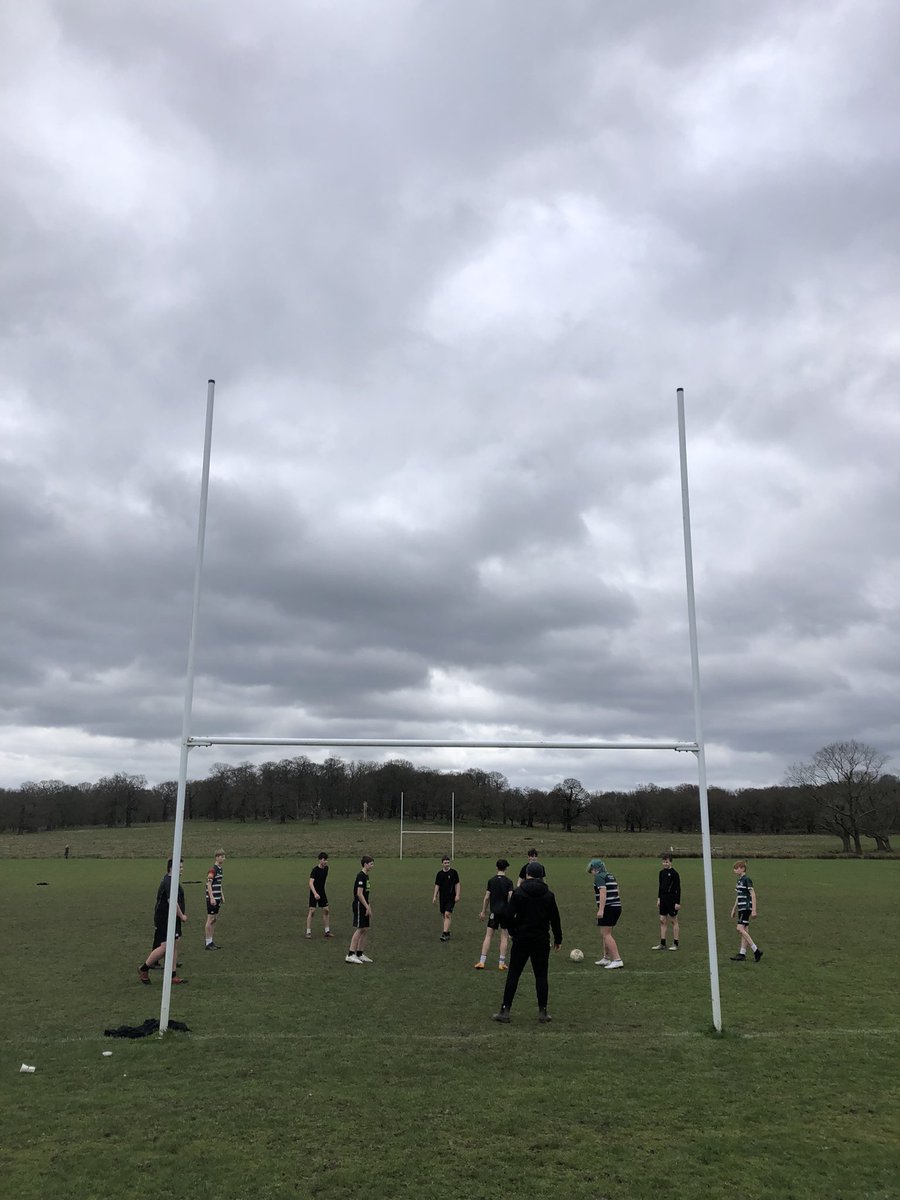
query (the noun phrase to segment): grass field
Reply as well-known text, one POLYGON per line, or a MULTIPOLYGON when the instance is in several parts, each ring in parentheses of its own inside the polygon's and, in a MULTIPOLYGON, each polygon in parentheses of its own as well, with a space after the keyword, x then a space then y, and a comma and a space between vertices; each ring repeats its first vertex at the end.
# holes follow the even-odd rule
MULTIPOLYGON (((399 824, 395 821, 364 822, 350 819, 280 824, 270 822, 184 823, 184 854, 205 856, 221 843, 233 856, 278 858, 300 856, 304 860, 322 848, 334 856, 357 857, 363 853, 394 858, 399 854, 399 824)), ((455 857, 524 856, 532 844, 544 855, 590 858, 596 852, 610 858, 653 857, 673 846, 677 858, 701 855, 701 835, 652 832, 620 833, 579 828, 569 835, 557 828, 488 827, 484 829, 461 824, 456 827, 455 857)), ((67 843, 74 858, 167 858, 172 849, 173 825, 160 823, 123 828, 94 827, 0 837, 0 858, 60 858, 67 843)), ((714 857, 733 859, 737 857, 840 857, 840 840, 824 835, 716 835, 711 838, 714 857)), ((449 848, 449 837, 435 835, 433 825, 423 824, 420 833, 406 837, 403 856, 437 858, 449 848)))
MULTIPOLYGON (((130 1042, 102 1037, 103 1028, 159 1016, 160 971, 142 988, 134 970, 151 943, 153 898, 163 865, 133 840, 130 858, 10 858, 0 864, 2 927, 0 1090, 4 1130, 0 1158, 4 1197, 102 1199, 131 1195, 260 1198, 418 1197, 439 1191, 471 1200, 522 1191, 575 1200, 642 1200, 647 1197, 761 1200, 885 1200, 898 1197, 898 972, 894 930, 898 869, 893 861, 769 861, 750 864, 761 907, 754 934, 766 953, 761 963, 733 964, 731 862, 715 863, 724 1035, 712 1036, 700 861, 680 861, 686 903, 679 954, 653 954, 656 861, 610 859, 622 885, 625 912, 617 932, 627 968, 609 973, 591 965, 599 946, 584 853, 554 858, 561 835, 542 849, 563 916, 565 948, 585 948, 586 962, 575 966, 565 953, 551 960, 551 1026, 537 1025, 531 976, 524 976, 509 1028, 490 1022, 503 988, 494 950, 489 971, 474 972, 483 927, 475 919, 493 858, 459 858, 463 895, 450 944, 439 944, 439 917, 429 904, 440 839, 426 858, 379 858, 373 867, 372 966, 345 965, 354 859, 332 857, 333 942, 301 936, 310 857, 228 857, 219 954, 202 951, 202 883, 215 835, 207 829, 202 859, 186 839, 185 874, 189 918, 181 951, 186 987, 174 989, 172 1014, 193 1030, 130 1042)), ((508 855, 517 870, 525 845, 518 832, 508 855)), ((145 849, 161 856, 151 830, 145 849)))

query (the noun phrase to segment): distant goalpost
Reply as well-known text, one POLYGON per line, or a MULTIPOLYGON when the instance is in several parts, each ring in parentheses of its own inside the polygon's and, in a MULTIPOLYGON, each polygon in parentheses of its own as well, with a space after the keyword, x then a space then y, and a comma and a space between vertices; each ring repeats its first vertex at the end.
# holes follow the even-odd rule
MULTIPOLYGON (((193 747, 232 746, 382 748, 528 749, 593 751, 598 750, 664 750, 693 753, 697 759, 711 1007, 714 1029, 722 1031, 722 1021, 713 893, 707 779, 700 696, 699 656, 696 620, 683 389, 676 390, 686 587, 692 679, 695 740, 691 742, 627 741, 477 741, 455 740, 231 737, 191 735, 191 723, 203 558, 204 554, 215 387, 215 380, 208 380, 208 387, 192 609, 188 652, 178 785, 172 853, 171 895, 177 895, 182 847, 188 756, 193 747)), ((162 1036, 168 1028, 171 999, 171 980, 175 958, 176 905, 170 903, 159 1025, 162 1036)), ((418 833, 451 834, 451 855, 455 839, 455 796, 450 830, 408 831, 418 833)), ((400 858, 403 852, 404 822, 401 797, 400 858)))
POLYGON ((455 791, 451 792, 451 821, 449 830, 445 829, 407 829, 404 824, 404 792, 400 792, 400 832, 399 857, 402 861, 403 855, 404 835, 421 836, 446 836, 449 832, 450 840, 450 856, 452 860, 455 856, 455 791))

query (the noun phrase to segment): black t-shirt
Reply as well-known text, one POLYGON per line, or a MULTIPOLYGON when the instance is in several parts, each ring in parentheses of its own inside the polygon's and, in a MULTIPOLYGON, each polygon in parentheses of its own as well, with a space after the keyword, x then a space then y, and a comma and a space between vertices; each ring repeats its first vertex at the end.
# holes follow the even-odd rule
POLYGON ((361 869, 357 874, 353 888, 353 904, 358 906, 360 902, 357 895, 358 889, 362 889, 367 905, 369 902, 370 882, 368 874, 361 869))
POLYGON ((659 873, 659 889, 658 894, 659 898, 671 900, 675 904, 680 904, 681 897, 680 878, 678 873, 673 867, 661 869, 659 873))
POLYGON ((438 871, 435 880, 435 884, 439 890, 439 896, 442 901, 451 901, 455 899, 456 887, 460 880, 460 878, 456 870, 452 867, 446 871, 442 869, 438 871))
POLYGON ((328 865, 321 867, 317 865, 310 871, 310 878, 312 881, 313 887, 320 896, 325 893, 325 885, 328 872, 328 865))
MULTIPOLYGON (((154 921, 157 928, 162 929, 167 925, 171 887, 171 875, 166 874, 160 883, 157 893, 154 912, 154 921)), ((186 913, 184 889, 179 884, 178 893, 178 905, 182 912, 186 913)), ((181 920, 176 914, 176 933, 181 932, 181 920)))
POLYGON ((504 875, 494 875, 487 882, 486 889, 489 894, 490 911, 494 913, 499 911, 506 905, 513 890, 512 881, 504 875))

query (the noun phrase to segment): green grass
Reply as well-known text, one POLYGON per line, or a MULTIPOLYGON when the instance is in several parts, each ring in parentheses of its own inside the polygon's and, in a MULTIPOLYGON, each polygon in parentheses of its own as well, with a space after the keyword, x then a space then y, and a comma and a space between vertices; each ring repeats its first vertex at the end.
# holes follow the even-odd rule
MULTIPOLYGON (((216 836, 204 838, 204 857, 184 862, 189 917, 181 954, 187 987, 173 990, 173 1014, 194 1032, 132 1042, 102 1038, 103 1028, 159 1015, 160 972, 143 988, 134 970, 149 946, 159 861, 144 861, 135 839, 131 859, 7 860, 1 864, 0 1091, 4 1130, 0 1153, 3 1194, 29 1200, 63 1192, 70 1200, 187 1195, 231 1198, 416 1198, 440 1191, 472 1200, 520 1191, 575 1200, 716 1199, 740 1194, 743 1200, 883 1200, 897 1197, 898 972, 893 923, 898 871, 894 862, 767 861, 750 866, 761 908, 754 934, 766 952, 761 964, 733 964, 731 864, 715 863, 724 1035, 712 1036, 700 861, 680 861, 686 901, 679 954, 653 954, 656 861, 610 859, 622 885, 626 913, 617 931, 627 969, 609 974, 591 965, 599 949, 583 848, 564 860, 543 851, 562 912, 566 947, 586 950, 585 964, 551 958, 551 1026, 536 1024, 532 977, 524 976, 509 1028, 489 1021, 503 991, 494 948, 490 971, 473 972, 483 928, 475 918, 492 861, 486 857, 458 860, 464 893, 449 945, 438 943, 439 919, 430 903, 436 860, 378 858, 373 871, 372 966, 345 965, 353 859, 332 859, 333 942, 300 938, 310 858, 236 856, 229 827, 220 954, 203 953, 202 880, 216 836), (37 1066, 33 1076, 17 1073, 22 1061, 37 1066)), ((525 846, 517 831, 508 854, 517 870, 525 846)))
MULTIPOLYGON (((324 848, 332 855, 356 857, 367 851, 377 857, 397 857, 399 852, 399 822, 393 821, 335 820, 316 823, 230 822, 185 822, 183 844, 186 856, 206 856, 222 843, 232 855, 275 858, 299 856, 304 859, 324 848)), ((577 828, 571 835, 556 828, 482 827, 457 824, 454 857, 524 857, 529 846, 536 845, 543 855, 583 856, 586 860, 598 852, 609 858, 652 857, 673 846, 676 858, 701 855, 701 835, 664 832, 624 833, 577 828)), ((171 851, 174 825, 160 823, 123 828, 94 827, 17 835, 6 834, 0 840, 0 858, 60 858, 67 843, 73 858, 152 858, 165 860, 171 851)), ((838 839, 822 835, 717 835, 711 838, 714 857, 774 857, 778 858, 839 857, 841 848, 838 839)), ((420 825, 421 832, 405 838, 403 858, 437 858, 450 847, 450 838, 434 834, 435 826, 427 823, 420 825)))

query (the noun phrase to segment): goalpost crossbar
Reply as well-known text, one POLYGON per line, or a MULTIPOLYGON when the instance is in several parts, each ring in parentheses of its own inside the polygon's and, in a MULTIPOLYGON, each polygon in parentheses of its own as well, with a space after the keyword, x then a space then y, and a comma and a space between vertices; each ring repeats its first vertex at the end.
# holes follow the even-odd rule
POLYGON ((194 735, 187 738, 187 746, 192 747, 235 746, 271 746, 276 747, 303 746, 307 747, 400 748, 516 749, 559 750, 667 750, 679 752, 697 752, 699 747, 697 742, 664 742, 546 741, 542 740, 506 741, 331 738, 280 738, 213 736, 194 735))

